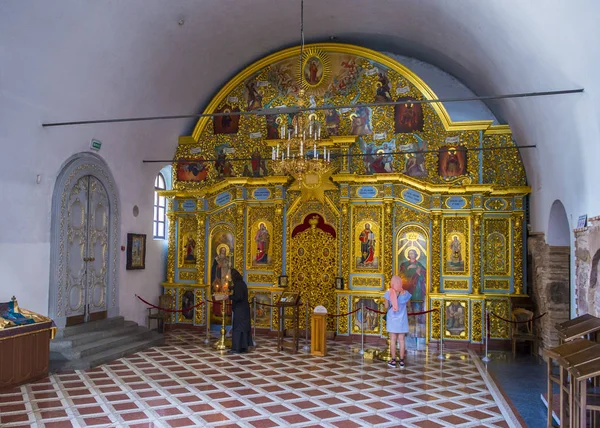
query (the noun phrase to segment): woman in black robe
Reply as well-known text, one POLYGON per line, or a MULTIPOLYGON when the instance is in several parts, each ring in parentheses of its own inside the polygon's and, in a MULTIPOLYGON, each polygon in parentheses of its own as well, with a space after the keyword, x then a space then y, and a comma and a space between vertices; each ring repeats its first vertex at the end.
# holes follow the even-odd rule
POLYGON ((228 297, 232 302, 233 319, 232 334, 232 346, 230 352, 237 353, 247 352, 249 346, 253 346, 251 334, 250 307, 248 300, 248 291, 247 286, 243 279, 242 275, 235 269, 231 269, 231 277, 233 284, 233 293, 228 297))

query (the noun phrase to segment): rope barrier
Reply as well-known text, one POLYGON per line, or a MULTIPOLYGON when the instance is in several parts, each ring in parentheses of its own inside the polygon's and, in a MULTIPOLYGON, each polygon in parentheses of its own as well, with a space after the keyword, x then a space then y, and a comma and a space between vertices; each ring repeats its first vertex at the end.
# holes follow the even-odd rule
MULTIPOLYGON (((435 311, 439 310, 438 308, 434 308, 427 311, 417 312, 408 313, 407 315, 409 316, 413 316, 425 314, 435 311)), ((366 307, 367 310, 380 314, 385 314, 388 312, 386 311, 379 311, 372 308, 366 307)))
POLYGON ((491 312, 490 314, 499 319, 506 322, 513 324, 520 324, 529 323, 541 318, 547 314, 547 312, 544 313, 536 317, 534 317, 528 320, 522 321, 514 321, 508 320, 495 314, 496 313, 491 312))
POLYGON ((340 314, 327 314, 327 316, 332 317, 339 317, 351 315, 359 311, 361 309, 359 308, 355 309, 355 310, 348 313, 340 314))
POLYGON ((153 308, 158 309, 162 311, 174 313, 187 312, 195 308, 197 308, 205 303, 206 302, 202 301, 198 304, 197 305, 186 308, 181 309, 181 310, 165 308, 160 307, 152 304, 142 298, 136 294, 135 296, 144 303, 152 307, 153 308))

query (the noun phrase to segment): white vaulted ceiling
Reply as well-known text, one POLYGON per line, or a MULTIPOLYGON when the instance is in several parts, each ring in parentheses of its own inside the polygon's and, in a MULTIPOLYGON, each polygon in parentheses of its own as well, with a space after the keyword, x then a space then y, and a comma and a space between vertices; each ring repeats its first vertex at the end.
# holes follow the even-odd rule
MULTIPOLYGON (((199 113, 223 84, 250 63, 274 51, 298 44, 300 0, 1 0, 0 5, 0 135, 2 160, 35 169, 50 163, 55 175, 66 156, 46 154, 49 149, 66 154, 87 148, 79 142, 93 135, 116 144, 106 149, 106 156, 122 154, 136 159, 171 158, 179 135, 188 134, 195 123, 194 119, 47 129, 41 129, 41 122, 199 113)), ((424 60, 457 77, 478 95, 585 88, 584 94, 500 101, 488 104, 501 122, 510 124, 519 145, 538 144, 524 156, 529 180, 533 188, 533 229, 546 231, 551 204, 560 198, 573 222, 580 213, 600 214, 600 204, 595 194, 595 182, 600 182, 599 151, 600 53, 600 3, 593 0, 371 0, 305 0, 305 34, 308 42, 331 41, 354 44, 424 60)), ((29 179, 23 171, 2 172, 4 180, 18 184, 29 179)), ((15 202, 28 202, 22 191, 13 191, 15 202)), ((126 168, 118 163, 112 168, 126 168)))

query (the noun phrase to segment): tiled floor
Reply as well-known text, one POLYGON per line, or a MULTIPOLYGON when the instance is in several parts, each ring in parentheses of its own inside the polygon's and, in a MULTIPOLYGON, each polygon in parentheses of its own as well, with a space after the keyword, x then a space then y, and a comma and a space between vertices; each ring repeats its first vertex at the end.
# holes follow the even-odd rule
POLYGON ((440 361, 435 353, 412 351, 408 353, 406 369, 390 369, 381 361, 364 361, 347 345, 329 341, 328 357, 313 357, 304 353, 294 355, 276 352, 274 340, 258 336, 258 347, 249 354, 231 356, 215 351, 203 342, 205 336, 189 331, 167 332, 167 344, 88 371, 54 375, 38 382, 0 393, 0 426, 74 427, 87 426, 175 427, 190 426, 230 426, 251 427, 300 426, 349 427, 367 426, 396 427, 480 426, 493 427, 520 426, 517 419, 475 355, 462 351, 448 351, 446 360, 440 361))

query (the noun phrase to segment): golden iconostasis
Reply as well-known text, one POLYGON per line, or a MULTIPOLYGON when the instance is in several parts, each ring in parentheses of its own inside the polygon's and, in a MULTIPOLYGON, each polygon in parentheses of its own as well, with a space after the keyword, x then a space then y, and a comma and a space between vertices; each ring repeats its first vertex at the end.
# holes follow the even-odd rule
MULTIPOLYGON (((482 321, 485 304, 499 315, 509 316, 511 297, 523 294, 523 231, 527 188, 523 166, 508 126, 493 126, 491 121, 452 122, 442 104, 414 102, 437 98, 421 79, 400 64, 376 52, 349 45, 325 44, 311 45, 303 62, 304 88, 312 106, 357 105, 353 108, 315 110, 328 150, 333 153, 332 168, 309 185, 290 176, 272 174, 275 146, 280 143, 278 127, 294 125, 294 115, 225 115, 200 119, 192 135, 180 138, 174 165, 173 190, 162 193, 169 198, 169 250, 165 293, 176 295, 178 307, 188 307, 222 289, 232 266, 244 273, 251 295, 258 302, 275 304, 284 290, 298 291, 311 306, 324 305, 330 313, 347 313, 362 307, 377 308, 393 274, 401 274, 412 295, 409 311, 418 312, 443 307, 444 323, 440 324, 440 312, 411 317, 411 334, 430 340, 444 338, 475 342, 482 342, 482 321), (381 101, 407 101, 390 107, 371 107, 358 105, 381 101)), ((295 105, 300 88, 296 78, 299 71, 298 48, 282 51, 253 64, 225 85, 205 110, 224 113, 295 105)), ((386 332, 377 314, 367 310, 329 320, 328 329, 342 335, 364 333, 376 336, 386 332)), ((257 304, 257 328, 277 329, 277 312, 257 304)), ((175 322, 206 325, 206 306, 178 315, 175 322)), ((492 322, 491 337, 507 338, 509 333, 504 325, 492 322)), ((210 320, 220 321, 221 311, 210 308, 210 320)))

